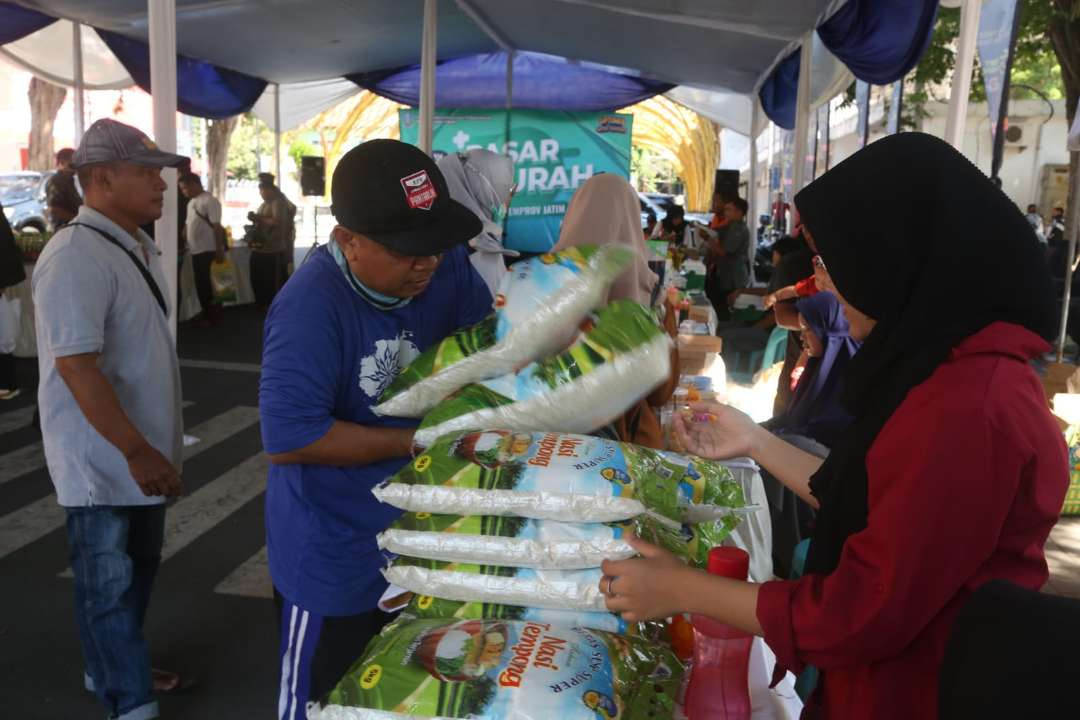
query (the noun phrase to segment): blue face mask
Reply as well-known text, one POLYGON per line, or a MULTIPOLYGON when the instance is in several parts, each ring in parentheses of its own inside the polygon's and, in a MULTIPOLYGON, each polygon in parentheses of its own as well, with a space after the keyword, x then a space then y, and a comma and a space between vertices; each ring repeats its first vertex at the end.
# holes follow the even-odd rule
POLYGON ((328 244, 330 253, 353 290, 371 305, 381 310, 387 310, 399 308, 408 304, 412 298, 398 298, 380 293, 364 285, 354 274, 348 264, 347 259, 336 240, 331 238, 328 244))

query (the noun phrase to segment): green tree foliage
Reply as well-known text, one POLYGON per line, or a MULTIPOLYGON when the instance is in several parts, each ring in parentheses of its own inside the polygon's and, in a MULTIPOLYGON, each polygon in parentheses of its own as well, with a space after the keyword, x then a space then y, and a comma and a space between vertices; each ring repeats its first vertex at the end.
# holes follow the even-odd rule
POLYGON ((228 151, 227 170, 232 177, 239 179, 256 179, 259 172, 258 160, 262 156, 264 167, 273 167, 274 135, 266 125, 251 113, 246 113, 241 118, 232 136, 228 151))

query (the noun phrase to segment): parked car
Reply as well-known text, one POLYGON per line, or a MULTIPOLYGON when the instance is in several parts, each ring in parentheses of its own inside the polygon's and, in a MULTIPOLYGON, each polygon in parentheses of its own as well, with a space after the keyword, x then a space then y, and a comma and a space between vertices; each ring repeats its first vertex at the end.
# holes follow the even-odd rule
MULTIPOLYGON (((645 227, 647 214, 651 210, 659 221, 663 220, 669 208, 676 204, 674 196, 662 193, 650 193, 638 192, 639 201, 641 206, 641 217, 642 227, 645 227)), ((684 215, 687 222, 696 222, 707 226, 711 219, 711 215, 707 213, 696 213, 686 212, 684 215)))
POLYGON ((42 233, 46 232, 49 226, 45 211, 45 191, 48 180, 55 171, 42 172, 24 171, 0 174, 0 202, 3 206, 5 215, 12 228, 17 231, 32 230, 42 233))

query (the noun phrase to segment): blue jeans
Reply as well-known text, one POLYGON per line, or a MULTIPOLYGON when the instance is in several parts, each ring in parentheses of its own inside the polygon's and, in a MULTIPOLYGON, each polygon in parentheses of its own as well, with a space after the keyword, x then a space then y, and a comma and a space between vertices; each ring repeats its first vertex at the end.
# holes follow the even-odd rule
POLYGON ((142 634, 142 626, 160 559, 163 540, 165 509, 164 504, 148 506, 103 506, 66 508, 70 564, 75 577, 76 613, 87 672, 95 693, 108 709, 111 717, 126 720, 147 720, 158 717, 158 707, 152 693, 151 669, 147 645, 142 634))

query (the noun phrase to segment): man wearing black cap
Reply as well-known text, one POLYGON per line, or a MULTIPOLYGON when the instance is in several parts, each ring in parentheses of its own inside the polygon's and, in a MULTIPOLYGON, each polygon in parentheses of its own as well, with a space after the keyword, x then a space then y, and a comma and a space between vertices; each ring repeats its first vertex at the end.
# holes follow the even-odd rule
POLYGON ((160 217, 166 187, 160 169, 179 165, 185 158, 161 151, 138 129, 104 118, 87 129, 73 158, 86 199, 75 218, 56 233, 38 259, 32 279, 40 375, 38 396, 45 456, 59 504, 65 508, 70 560, 75 582, 77 617, 86 667, 85 684, 107 706, 110 718, 141 720, 159 717, 153 690, 175 690, 183 684, 176 674, 152 671, 142 626, 162 549, 166 498, 179 493, 182 443, 181 395, 178 363, 169 325, 165 276, 155 244, 139 227, 160 217))
POLYGON ((464 244, 482 230, 474 213, 451 199, 445 181, 432 159, 413 146, 390 140, 372 140, 345 154, 333 174, 332 208, 338 223, 328 247, 317 250, 280 292, 266 319, 259 407, 264 446, 272 462, 265 500, 270 570, 282 607, 280 717, 301 716, 307 699, 319 700, 341 677, 389 616, 376 607, 387 586, 380 573, 382 559, 374 539, 400 512, 375 500, 369 490, 401 468, 410 454, 416 420, 376 416, 370 409, 396 374, 425 349, 462 326, 479 321, 491 311, 491 294, 468 260, 464 244))

